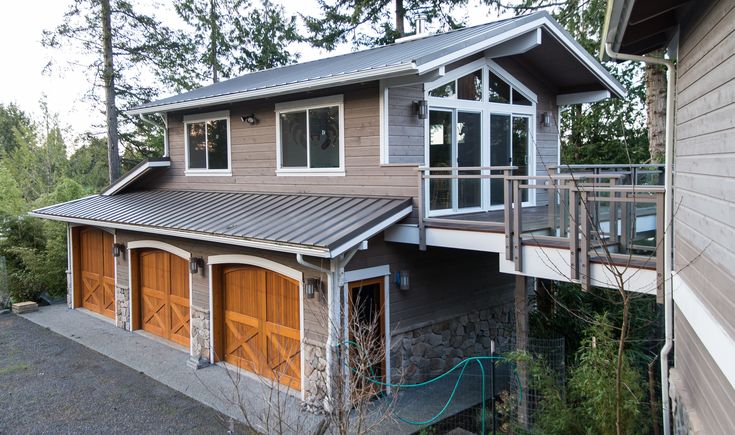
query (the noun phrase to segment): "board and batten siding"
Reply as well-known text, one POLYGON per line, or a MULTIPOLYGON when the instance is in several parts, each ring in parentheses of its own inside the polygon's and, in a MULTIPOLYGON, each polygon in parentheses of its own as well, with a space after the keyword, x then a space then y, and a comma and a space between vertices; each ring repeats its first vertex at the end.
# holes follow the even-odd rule
MULTIPOLYGON (((232 254, 250 255, 270 260, 301 271, 305 278, 320 278, 319 274, 313 270, 307 269, 297 263, 294 255, 222 244, 212 243, 180 238, 161 236, 151 234, 117 230, 117 243, 127 244, 132 241, 152 240, 166 243, 189 252, 193 257, 202 257, 207 264, 209 256, 232 254)), ((327 326, 323 320, 327 311, 326 304, 323 304, 321 298, 304 299, 304 322, 305 338, 318 342, 325 343, 327 326)), ((209 312, 209 282, 208 269, 205 265, 204 272, 200 272, 192 276, 191 305, 205 312, 209 312)), ((130 288, 128 258, 122 256, 117 258, 117 273, 118 285, 130 288)), ((324 266, 328 268, 328 260, 324 266)))
POLYGON ((713 3, 681 36, 677 69, 676 149, 674 174, 674 206, 675 268, 730 335, 735 338, 735 242, 735 1, 720 0, 713 3))
MULTIPOLYGON (((735 338, 735 203, 735 1, 720 0, 701 5, 700 14, 682 26, 678 51, 676 97, 676 136, 674 170, 674 268, 701 301, 714 319, 730 337, 735 338)), ((735 390, 717 365, 733 365, 733 361, 714 361, 694 329, 678 309, 675 313, 675 341, 676 365, 690 397, 690 403, 699 416, 707 433, 727 433, 735 426, 735 390)))
POLYGON ((172 113, 168 114, 171 167, 163 176, 149 182, 149 187, 167 189, 326 194, 415 197, 417 193, 417 176, 415 167, 395 166, 380 166, 380 119, 379 88, 376 81, 364 85, 303 94, 297 94, 276 99, 257 100, 204 109, 199 112, 230 110, 232 158, 232 176, 186 176, 184 172, 185 166, 185 149, 183 115, 199 113, 193 111, 172 113), (342 94, 344 99, 345 176, 277 176, 276 171, 276 132, 275 103, 295 100, 342 94), (253 112, 259 121, 255 126, 240 121, 240 117, 253 112))

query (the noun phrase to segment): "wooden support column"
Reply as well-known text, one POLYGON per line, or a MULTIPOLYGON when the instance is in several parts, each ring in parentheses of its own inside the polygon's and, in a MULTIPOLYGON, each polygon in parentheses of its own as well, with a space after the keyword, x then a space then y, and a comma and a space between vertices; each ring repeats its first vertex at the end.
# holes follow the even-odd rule
MULTIPOLYGON (((516 275, 515 282, 514 300, 515 304, 515 321, 516 349, 522 351, 528 350, 528 332, 529 328, 528 315, 528 296, 527 277, 520 275, 516 275)), ((524 399, 518 404, 518 421, 521 427, 528 428, 528 402, 526 398, 528 389, 528 367, 523 363, 519 361, 517 369, 519 384, 520 389, 524 392, 524 399)))

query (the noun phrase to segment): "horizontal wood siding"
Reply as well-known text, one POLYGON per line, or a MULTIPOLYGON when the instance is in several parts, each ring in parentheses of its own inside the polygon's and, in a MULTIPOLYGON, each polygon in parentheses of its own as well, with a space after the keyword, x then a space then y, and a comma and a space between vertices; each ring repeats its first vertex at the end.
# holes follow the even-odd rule
MULTIPOLYGON (((735 391, 684 316, 679 310, 675 308, 676 366, 679 371, 689 393, 689 406, 694 408, 704 429, 703 433, 716 434, 732 433, 735 423, 735 391)), ((720 364, 732 364, 732 361, 725 361, 720 364)))
POLYGON ((735 274, 732 269, 735 264, 735 73, 735 2, 719 0, 702 7, 701 14, 682 29, 677 67, 676 152, 674 174, 674 206, 675 268, 730 335, 735 338, 735 274))
POLYGON ((410 289, 403 291, 391 283, 390 290, 390 308, 391 330, 405 331, 477 310, 512 302, 514 279, 512 275, 503 274, 498 271, 498 254, 430 247, 427 251, 421 251, 415 246, 397 243, 383 242, 382 235, 369 240, 369 250, 358 252, 346 269, 352 270, 389 264, 392 274, 396 271, 409 271, 410 289))
MULTIPOLYGON (((319 279, 319 274, 298 264, 295 259, 295 255, 285 254, 262 250, 244 248, 233 246, 142 233, 123 231, 117 231, 117 242, 127 245, 130 241, 153 240, 167 243, 191 253, 194 257, 202 257, 206 263, 209 256, 214 255, 234 254, 251 255, 267 259, 301 271, 305 278, 313 277, 319 279)), ((326 324, 323 320, 327 312, 325 303, 319 298, 308 299, 304 298, 304 316, 305 338, 319 342, 325 342, 326 324)), ((191 305, 205 311, 209 311, 209 285, 208 270, 203 273, 198 273, 192 277, 192 294, 191 305)), ((129 287, 128 266, 127 257, 118 257, 117 262, 117 275, 119 285, 129 287)), ((324 266, 328 268, 328 260, 324 266)))
POLYGON ((185 167, 183 115, 197 112, 169 113, 169 136, 172 165, 165 175, 149 182, 148 187, 171 189, 297 193, 394 196, 415 196, 417 192, 416 169, 409 167, 380 167, 379 129, 380 125, 378 85, 374 82, 366 85, 306 94, 300 94, 274 100, 258 100, 211 108, 201 111, 231 110, 232 176, 185 176, 184 171, 185 167), (275 103, 336 94, 344 94, 345 167, 346 176, 276 176, 276 138, 275 103), (257 125, 250 125, 241 121, 240 116, 254 112, 259 121, 257 125))
POLYGON ((414 102, 424 99, 422 83, 408 86, 395 87, 388 89, 388 136, 389 164, 411 164, 424 165, 424 120, 418 119, 414 102))

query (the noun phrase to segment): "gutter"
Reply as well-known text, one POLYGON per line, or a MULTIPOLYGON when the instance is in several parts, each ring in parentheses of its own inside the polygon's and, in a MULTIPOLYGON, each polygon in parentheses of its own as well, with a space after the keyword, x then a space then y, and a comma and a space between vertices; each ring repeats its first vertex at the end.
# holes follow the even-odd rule
POLYGON ((665 343, 661 351, 661 386, 664 435, 671 435, 669 384, 669 354, 673 346, 673 304, 672 281, 673 274, 672 259, 673 235, 673 196, 672 181, 674 152, 673 154, 675 94, 675 65, 671 60, 649 56, 642 56, 619 53, 613 50, 612 44, 608 42, 605 46, 605 52, 611 59, 637 61, 649 64, 662 65, 667 68, 667 87, 665 137, 665 178, 664 189, 665 193, 664 212, 664 219, 666 230, 664 236, 664 297, 665 329, 665 343))

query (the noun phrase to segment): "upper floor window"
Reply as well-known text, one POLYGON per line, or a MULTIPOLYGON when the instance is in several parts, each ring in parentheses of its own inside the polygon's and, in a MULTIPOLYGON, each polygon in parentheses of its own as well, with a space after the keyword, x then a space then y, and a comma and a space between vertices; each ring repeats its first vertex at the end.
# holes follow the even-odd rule
POLYGON ((186 157, 186 175, 231 175, 230 160, 230 138, 229 111, 217 112, 184 116, 186 157))
POLYGON ((278 162, 277 173, 281 175, 344 175, 344 146, 343 97, 336 96, 276 104, 277 132, 277 157, 278 162))
POLYGON ((487 66, 483 67, 444 83, 429 90, 429 96, 436 98, 483 102, 529 106, 533 105, 531 99, 524 95, 523 86, 509 81, 501 77, 494 69, 487 66), (484 76, 487 81, 487 89, 483 85, 484 76), (485 91, 488 95, 483 98, 485 91))

